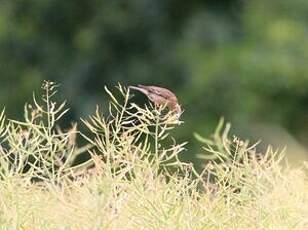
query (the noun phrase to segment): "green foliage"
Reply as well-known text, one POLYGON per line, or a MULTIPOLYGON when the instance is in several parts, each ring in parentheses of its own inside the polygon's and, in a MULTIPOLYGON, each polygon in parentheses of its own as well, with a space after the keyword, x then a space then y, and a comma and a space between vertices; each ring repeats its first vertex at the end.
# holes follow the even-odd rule
POLYGON ((40 103, 34 96, 34 104, 25 106, 25 121, 10 120, 6 118, 4 109, 0 116, 0 161, 1 165, 0 194, 0 224, 3 229, 116 229, 123 226, 127 229, 285 229, 307 229, 308 200, 307 165, 299 169, 282 168, 279 163, 283 156, 269 149, 264 155, 255 153, 256 145, 251 146, 236 138, 230 139, 229 135, 230 125, 223 129, 223 121, 218 127, 212 139, 198 137, 204 145, 208 158, 204 161, 205 167, 201 173, 196 172, 193 165, 182 162, 177 158, 182 152, 184 144, 177 144, 169 131, 182 123, 163 108, 156 108, 152 106, 141 107, 130 101, 130 91, 119 84, 116 92, 105 89, 110 98, 109 112, 103 115, 99 109, 87 119, 82 119, 83 124, 91 131, 91 135, 86 135, 77 131, 75 125, 69 131, 63 131, 56 125, 66 112, 65 103, 59 105, 53 100, 56 84, 45 81, 43 88, 45 92, 40 103), (72 165, 72 159, 87 150, 91 156, 90 160, 80 165, 72 165), (89 144, 80 148, 76 142, 76 135, 84 137, 89 144), (213 181, 209 179, 212 174, 213 181))
MULTIPOLYGON (((183 97, 187 104, 196 107, 201 120, 203 115, 207 114, 212 123, 216 123, 215 118, 223 116, 237 125, 250 126, 262 122, 276 124, 288 129, 296 136, 306 136, 301 129, 302 125, 308 124, 306 117, 307 112, 306 107, 308 83, 308 70, 303 62, 307 59, 307 51, 308 47, 306 42, 308 35, 305 30, 307 18, 308 6, 303 0, 287 1, 258 1, 244 1, 242 10, 237 9, 237 15, 240 20, 233 20, 223 15, 205 11, 193 15, 189 20, 189 26, 183 30, 184 35, 178 45, 178 53, 187 63, 190 78, 187 87, 187 91, 183 97)), ((197 129, 199 125, 197 121, 193 126, 197 129)), ((194 114, 194 119, 199 121, 198 116, 194 114)))

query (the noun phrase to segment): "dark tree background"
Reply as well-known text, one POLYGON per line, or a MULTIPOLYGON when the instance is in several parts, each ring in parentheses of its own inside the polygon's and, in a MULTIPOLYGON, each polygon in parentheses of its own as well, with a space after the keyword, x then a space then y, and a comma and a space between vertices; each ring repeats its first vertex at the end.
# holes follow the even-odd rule
POLYGON ((204 135, 210 133, 222 115, 232 123, 236 132, 254 139, 266 139, 265 143, 278 141, 278 147, 287 142, 296 147, 294 151, 301 152, 304 144, 307 148, 308 129, 308 1, 302 0, 233 0, 217 1, 133 0, 129 1, 119 0, 106 1, 98 0, 0 0, 0 105, 7 108, 8 115, 15 118, 21 117, 25 101, 31 101, 32 91, 38 91, 43 78, 61 83, 61 98, 66 98, 72 108, 69 119, 74 120, 93 112, 95 104, 106 105, 106 99, 103 92, 103 85, 112 86, 119 82, 125 85, 136 84, 153 84, 168 87, 176 92, 185 110, 183 118, 186 123, 175 132, 179 139, 191 139, 190 145, 193 153, 197 152, 193 135, 194 130, 204 135))

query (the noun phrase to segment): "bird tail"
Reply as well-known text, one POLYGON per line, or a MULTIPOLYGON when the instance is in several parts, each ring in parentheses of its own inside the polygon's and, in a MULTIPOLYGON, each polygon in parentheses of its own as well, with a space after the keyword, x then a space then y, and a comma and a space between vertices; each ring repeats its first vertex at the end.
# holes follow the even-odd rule
POLYGON ((129 86, 130 89, 136 90, 141 92, 145 94, 146 96, 148 94, 148 90, 142 87, 145 87, 142 85, 138 85, 138 87, 136 86, 129 86))

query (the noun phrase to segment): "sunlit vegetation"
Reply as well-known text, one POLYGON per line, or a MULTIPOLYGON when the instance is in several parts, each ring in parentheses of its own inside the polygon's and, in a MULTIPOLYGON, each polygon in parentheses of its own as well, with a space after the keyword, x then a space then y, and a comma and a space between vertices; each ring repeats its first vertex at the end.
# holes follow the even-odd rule
POLYGON ((172 136, 172 130, 183 123, 163 108, 157 108, 149 104, 142 106, 135 104, 128 89, 120 85, 114 89, 105 89, 110 99, 109 107, 102 112, 101 108, 97 108, 96 113, 81 119, 78 125, 89 129, 87 134, 78 131, 76 123, 69 130, 62 130, 59 126, 59 122, 68 111, 64 102, 59 104, 54 101, 57 85, 51 82, 45 82, 42 88, 44 92, 41 98, 33 95, 33 104, 25 104, 24 119, 20 121, 6 118, 4 109, 0 117, 0 223, 1 229, 308 229, 308 200, 307 165, 303 164, 301 168, 292 169, 287 166, 282 167, 281 162, 285 161, 283 152, 277 151, 270 147, 263 153, 259 152, 257 145, 230 135, 230 125, 221 121, 213 135, 208 139, 196 134, 204 152, 198 155, 204 166, 201 171, 197 171, 192 163, 180 161, 179 157, 184 151, 186 143, 179 143, 172 136), (86 162, 76 163, 76 158, 82 154, 87 154, 91 157, 86 162), (77 137, 82 138, 85 144, 80 144, 77 137))

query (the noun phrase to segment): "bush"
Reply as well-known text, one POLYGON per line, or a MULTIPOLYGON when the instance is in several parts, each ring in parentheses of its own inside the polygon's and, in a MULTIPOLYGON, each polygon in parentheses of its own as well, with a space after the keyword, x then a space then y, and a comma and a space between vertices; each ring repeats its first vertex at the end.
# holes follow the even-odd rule
POLYGON ((34 105, 25 105, 25 121, 19 121, 7 119, 3 110, 0 117, 0 135, 1 139, 0 154, 1 169, 0 204, 0 222, 3 229, 13 228, 18 229, 137 229, 292 229, 306 229, 308 225, 308 185, 305 172, 308 166, 298 169, 282 168, 280 163, 283 158, 282 154, 270 148, 263 154, 256 152, 257 145, 252 145, 237 138, 229 139, 229 124, 224 130, 222 121, 211 139, 207 139, 197 136, 204 146, 205 152, 199 156, 204 162, 205 166, 203 172, 197 172, 192 164, 180 161, 178 155, 183 152, 185 143, 177 144, 169 131, 182 123, 164 108, 155 108, 151 104, 141 107, 131 101, 129 90, 119 84, 117 93, 106 90, 111 99, 107 116, 97 108, 96 113, 87 119, 81 119, 92 134, 87 135, 77 130, 77 123, 65 132, 58 127, 58 122, 67 111, 64 102, 58 106, 53 100, 57 85, 50 82, 44 82, 44 92, 41 105, 34 96, 34 105), (90 160, 76 165, 76 157, 86 152, 91 155, 90 160), (88 142, 83 147, 76 143, 76 136, 81 136, 88 142))

